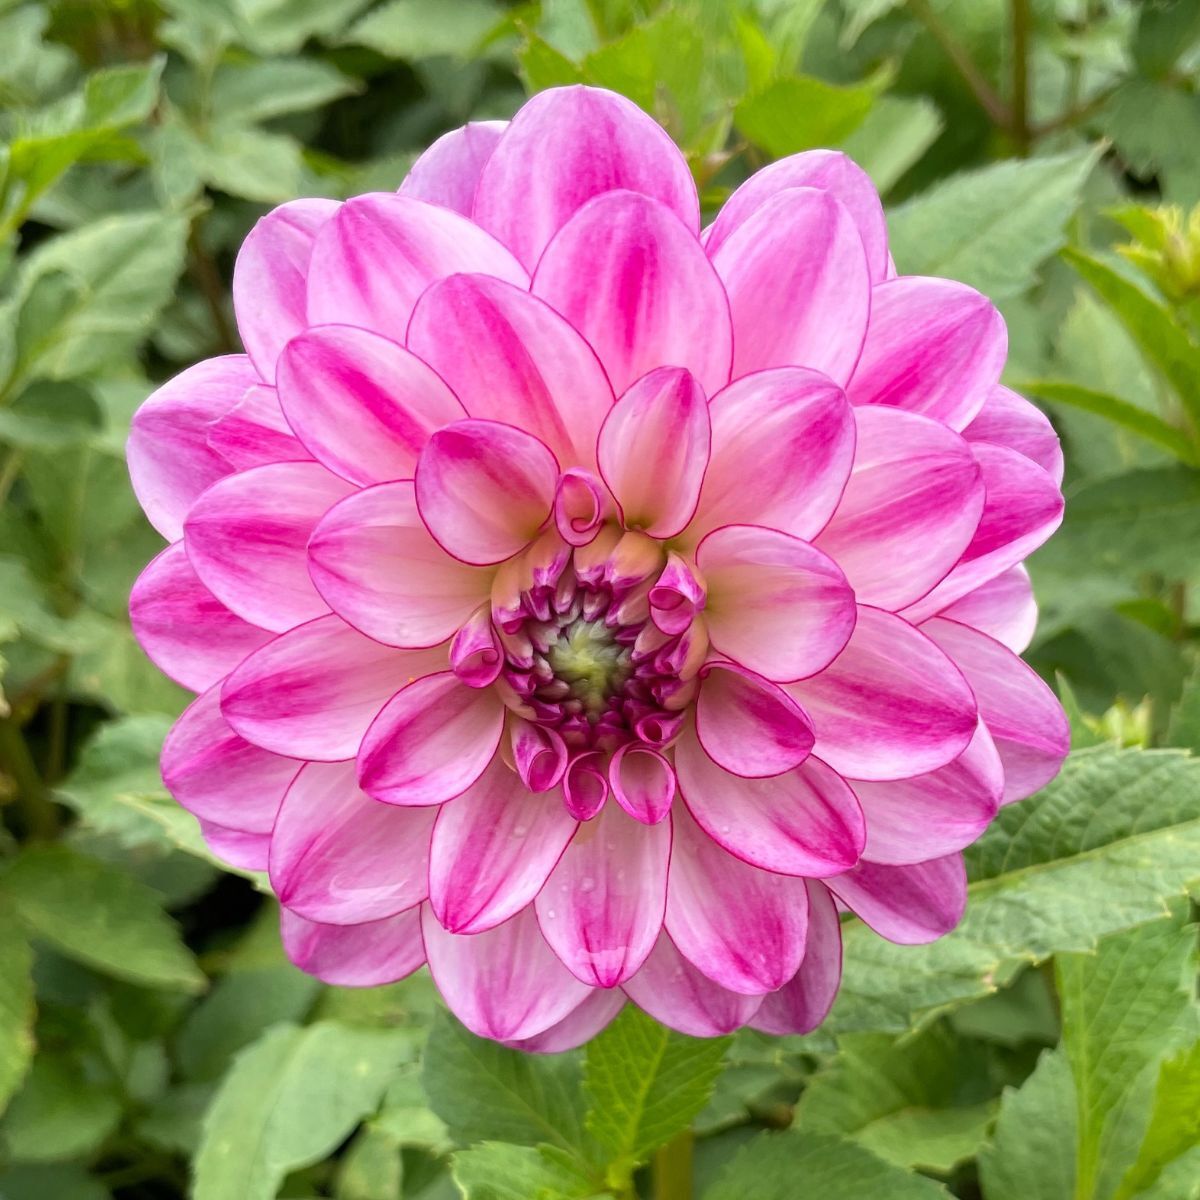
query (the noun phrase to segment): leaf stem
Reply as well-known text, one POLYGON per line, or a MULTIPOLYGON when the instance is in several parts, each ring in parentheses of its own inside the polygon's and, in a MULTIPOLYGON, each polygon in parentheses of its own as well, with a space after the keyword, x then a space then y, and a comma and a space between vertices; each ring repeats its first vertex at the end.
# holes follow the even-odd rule
POLYGON ((1029 49, 1030 17, 1029 0, 1011 0, 1010 8, 1012 93, 1010 114, 1011 120, 1011 132, 1019 154, 1023 157, 1028 155, 1032 139, 1029 117, 1029 49))
POLYGON ((689 1128, 677 1135, 657 1150, 652 1163, 653 1200, 693 1200, 693 1159, 694 1135, 689 1128))
POLYGON ((16 802, 26 836, 38 840, 50 840, 58 833, 58 814, 18 724, 10 717, 0 718, 0 765, 16 784, 16 802))

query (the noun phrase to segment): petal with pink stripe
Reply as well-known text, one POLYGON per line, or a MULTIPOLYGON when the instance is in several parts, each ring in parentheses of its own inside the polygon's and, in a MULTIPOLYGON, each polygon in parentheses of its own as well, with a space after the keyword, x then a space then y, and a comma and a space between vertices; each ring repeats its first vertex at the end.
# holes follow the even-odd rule
POLYGON ((545 91, 526 102, 508 128, 482 172, 473 209, 473 218, 507 245, 531 271, 548 243, 579 207, 593 197, 613 189, 626 189, 655 199, 672 211, 694 238, 699 228, 699 202, 690 169, 668 134, 638 106, 609 90, 572 86, 545 91))
POLYGON ((198 823, 202 837, 211 852, 233 868, 245 871, 265 872, 267 868, 271 835, 267 833, 253 833, 227 827, 201 819, 198 823))
POLYGON ((672 830, 669 821, 649 826, 631 818, 616 803, 609 801, 595 819, 581 825, 535 901, 538 922, 549 945, 574 976, 588 985, 608 988, 623 983, 641 966, 660 932, 664 916, 672 830))
POLYGON ((858 437, 854 468, 835 515, 816 540, 816 545, 830 555, 844 571, 859 602, 894 612, 921 598, 943 579, 959 559, 976 533, 984 507, 985 493, 981 470, 966 440, 936 420, 900 410, 872 406, 855 410, 858 437))
POLYGON ((470 122, 439 137, 416 159, 398 190, 400 194, 445 207, 470 217, 480 174, 509 124, 504 121, 470 122))
POLYGON ((154 528, 171 542, 182 537, 184 518, 195 499, 215 482, 231 472, 231 464, 207 443, 212 424, 231 411, 259 379, 247 355, 232 355, 205 360, 185 370, 155 391, 134 413, 126 453, 131 482, 138 500, 154 528))
POLYGON ((462 794, 484 773, 499 744, 506 708, 492 689, 474 689, 464 686, 453 672, 445 671, 418 679, 402 688, 385 706, 366 733, 358 757, 359 782, 369 795, 390 804, 417 806, 439 804, 462 794))
POLYGON ((249 388, 240 402, 209 426, 207 438, 209 446, 238 470, 279 462, 311 460, 312 456, 295 436, 280 407, 276 388, 265 385, 256 385, 249 388))
POLYGON ((791 772, 768 779, 752 779, 730 775, 711 760, 690 730, 675 745, 675 760, 681 794, 692 816, 709 837, 738 858, 754 866, 786 875, 824 877, 846 870, 858 861, 866 836, 862 812, 852 791, 836 773, 812 757, 791 772))
POLYGON ((297 967, 331 985, 346 987, 370 987, 394 982, 409 975, 425 962, 425 949, 421 933, 420 908, 414 908, 386 918, 358 925, 328 925, 311 922, 285 909, 281 910, 281 938, 286 955, 297 967))
POLYGON ((588 998, 590 990, 561 964, 541 934, 532 907, 528 907, 502 925, 482 933, 461 936, 444 930, 427 904, 422 909, 422 927, 431 973, 449 1008, 467 1028, 479 1036, 509 1042, 533 1038, 561 1022, 588 998))
POLYGON ((625 1005, 625 994, 619 989, 593 989, 581 1004, 560 1022, 535 1037, 508 1043, 512 1048, 534 1053, 555 1054, 576 1048, 589 1041, 609 1025, 625 1005))
POLYGON ((278 753, 319 761, 341 761, 355 756, 368 726, 390 698, 405 682, 445 668, 445 650, 412 651, 389 648, 364 636, 332 614, 286 632, 251 655, 229 676, 222 688, 222 710, 229 723, 249 741, 278 753))
POLYGON ((733 991, 754 996, 778 989, 794 976, 804 955, 809 905, 805 879, 762 871, 729 854, 700 829, 684 809, 674 816, 674 838, 668 884, 666 929, 678 950, 713 981, 733 991))
POLYGON ((636 820, 648 826, 662 822, 671 810, 676 790, 676 779, 673 767, 666 757, 657 751, 628 741, 615 752, 609 766, 609 778, 613 796, 622 809, 636 820))
POLYGON ((712 431, 712 450, 698 509, 686 536, 697 539, 718 525, 755 523, 811 540, 824 527, 837 506, 852 467, 856 434, 852 410, 840 388, 821 374, 797 368, 779 368, 741 378, 712 398, 709 408, 712 431))
POLYGON ((310 329, 287 344, 280 359, 278 381, 280 403, 290 425, 313 456, 337 474, 359 486, 411 477, 420 453, 434 431, 465 416, 465 410, 441 378, 420 359, 394 342, 363 329, 328 324, 310 329))
POLYGON ((865 341, 871 302, 871 280, 864 246, 850 214, 829 192, 800 187, 778 191, 709 252, 729 298, 733 327, 733 378, 772 367, 803 366, 818 370, 843 386, 850 379, 865 341))
POLYGON ((840 984, 842 965, 842 944, 838 911, 829 890, 815 880, 808 880, 808 925, 805 952, 797 973, 782 988, 765 997, 750 1025, 763 1032, 779 1035, 809 1033, 823 1022, 831 1009, 840 984))
POLYGON ((592 199, 570 219, 545 250, 534 275, 533 291, 561 313, 594 348, 617 395, 650 371, 665 364, 687 368, 710 396, 729 382, 733 337, 728 302, 721 282, 692 232, 664 205, 646 196, 618 190, 592 199))
POLYGON ((531 793, 498 754, 480 777, 463 795, 441 807, 434 830, 429 871, 430 902, 441 926, 457 934, 479 933, 507 921, 534 899, 561 856, 578 824, 566 811, 559 796, 531 793))
POLYGON ((830 889, 872 929, 887 940, 904 945, 927 944, 948 933, 957 925, 965 910, 967 881, 961 854, 954 853, 921 863, 897 866, 863 862, 850 871, 827 882, 830 889))
POLYGON ((1061 486, 1064 470, 1063 452, 1058 436, 1048 418, 1032 403, 1006 387, 998 386, 990 391, 981 410, 962 433, 970 441, 986 442, 1016 450, 1041 467, 1061 486))
POLYGON ((453 636, 489 593, 491 572, 452 559, 434 540, 420 518, 411 480, 378 485, 355 493, 331 508, 314 530, 308 544, 309 574, 318 592, 335 612, 368 636, 387 645, 406 647, 432 647, 453 636))
POLYGON ((191 565, 180 541, 160 553, 143 571, 135 583, 130 596, 130 616, 135 637, 147 655, 168 676, 193 692, 201 692, 220 680, 254 650, 271 640, 272 634, 243 620, 230 611, 202 584, 191 565))
POLYGON ((251 623, 278 633, 329 612, 309 577, 306 546, 313 529, 330 508, 354 489, 314 461, 271 464, 235 474, 214 484, 193 505, 186 520, 184 542, 190 562, 203 583, 234 612, 251 623))
POLYGON ((839 657, 820 675, 785 687, 809 715, 817 733, 814 753, 842 775, 856 779, 881 780, 901 779, 935 770, 959 757, 974 734, 978 716, 974 696, 958 668, 933 641, 902 618, 875 608, 860 606, 854 633, 839 657))
POLYGON ((697 563, 707 583, 705 620, 714 650, 772 681, 788 681, 807 677, 825 668, 847 644, 856 622, 855 595, 838 563, 808 542, 774 529, 749 525, 730 525, 709 532, 697 547, 697 563))
POLYGON ((284 797, 273 829, 269 865, 270 882, 282 905, 308 920, 337 925, 358 924, 390 916, 418 904, 427 897, 431 838, 436 811, 421 809, 401 809, 373 800, 359 789, 353 761, 341 763, 306 763, 284 797))
POLYGON ((709 459, 711 433, 707 402, 700 386, 686 369, 663 366, 647 374, 630 387, 610 410, 598 437, 597 453, 601 474, 620 508, 626 529, 640 530, 661 540, 680 533, 694 514, 709 459))
POLYGON ((1070 731, 1064 711, 1051 689, 1031 668, 998 641, 954 621, 937 618, 925 623, 921 629, 955 661, 974 691, 981 716, 995 742, 1004 770, 1003 804, 1022 799, 1044 786, 1056 776, 1069 749, 1070 731))
POLYGON ((232 293, 239 334, 263 381, 274 383, 276 360, 286 342, 306 327, 306 283, 314 241, 320 228, 339 211, 340 205, 334 200, 315 198, 290 201, 262 216, 247 236, 238 253, 233 274, 232 293))
POLYGON ((1030 645, 1036 628, 1038 611, 1028 570, 1020 564, 1009 569, 952 603, 937 615, 974 628, 997 640, 1018 655, 1030 645))
POLYGON ((454 275, 430 287, 417 302, 408 330, 407 345, 444 379, 472 417, 507 422, 532 434, 549 446, 563 465, 594 466, 595 437, 613 401, 613 391, 595 353, 575 329, 546 303, 518 287, 481 275, 454 275))
POLYGON ((314 244, 307 285, 307 320, 312 325, 351 325, 376 332, 401 345, 417 299, 430 284, 455 273, 483 273, 523 287, 528 285, 528 275, 508 250, 472 221, 453 210, 406 196, 372 192, 347 201, 321 229, 314 244))
POLYGON ((855 405, 878 404, 919 412, 961 431, 975 416, 998 381, 1007 353, 1007 334, 1003 319, 987 298, 965 285, 949 280, 907 275, 876 286, 872 292, 870 321, 864 349, 846 394, 855 405))

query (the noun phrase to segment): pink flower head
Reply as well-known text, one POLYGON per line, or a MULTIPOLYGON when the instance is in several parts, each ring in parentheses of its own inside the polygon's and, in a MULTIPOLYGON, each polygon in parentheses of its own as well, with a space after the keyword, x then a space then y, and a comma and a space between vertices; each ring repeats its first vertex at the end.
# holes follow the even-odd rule
POLYGON ((1053 777, 1067 749, 1064 716, 1050 691, 1020 659, 1036 615, 1023 560, 1060 522, 1061 451, 1045 418, 998 382, 1006 351, 1004 322, 983 295, 953 281, 895 275, 880 202, 863 171, 841 154, 816 150, 780 161, 742 184, 705 231, 689 167, 661 128, 619 95, 576 86, 534 96, 509 124, 472 124, 437 141, 395 193, 287 203, 258 222, 238 256, 233 299, 247 353, 201 362, 161 388, 136 414, 128 452, 134 487, 150 519, 172 544, 147 568, 132 593, 133 624, 148 655, 197 696, 164 746, 163 777, 220 856, 268 874, 283 906, 283 942, 298 965, 333 984, 382 984, 427 963, 449 1006, 475 1033, 532 1049, 559 1050, 591 1037, 629 1000, 684 1033, 809 1031, 825 1017, 840 982, 839 910, 848 909, 893 942, 924 943, 952 929, 965 906, 962 851, 1004 805, 1053 777))

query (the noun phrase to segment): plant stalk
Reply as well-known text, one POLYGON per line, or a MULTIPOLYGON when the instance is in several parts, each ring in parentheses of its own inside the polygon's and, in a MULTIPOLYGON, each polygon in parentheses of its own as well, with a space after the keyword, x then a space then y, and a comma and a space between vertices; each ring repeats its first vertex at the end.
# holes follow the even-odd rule
POLYGON ((693 1159, 694 1137, 690 1129, 678 1135, 657 1150, 652 1164, 653 1200, 693 1200, 693 1159))
POLYGON ((0 764, 16 785, 15 803, 21 819, 23 830, 27 837, 37 840, 51 840, 58 832, 58 814, 18 725, 12 718, 0 719, 0 764))
POLYGON ((1029 51, 1030 17, 1029 0, 1011 0, 1010 14, 1011 20, 1011 75, 1012 89, 1010 114, 1011 118, 1011 132, 1019 154, 1024 157, 1028 155, 1031 145, 1031 130, 1029 120, 1029 51))

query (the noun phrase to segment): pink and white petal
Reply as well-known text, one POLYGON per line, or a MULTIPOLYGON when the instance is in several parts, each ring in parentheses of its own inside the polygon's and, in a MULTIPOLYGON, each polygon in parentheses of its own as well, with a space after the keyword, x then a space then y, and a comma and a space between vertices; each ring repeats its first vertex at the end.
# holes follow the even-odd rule
POLYGON ((788 983, 763 999, 762 1005, 750 1023, 752 1027, 766 1033, 779 1035, 808 1033, 817 1028, 824 1020, 832 1007, 840 984, 842 968, 842 944, 839 915, 834 900, 826 887, 814 880, 808 880, 808 925, 805 952, 798 971, 788 983))
POLYGON ((227 721, 247 740, 277 753, 318 761, 339 761, 355 757, 367 727, 403 683, 446 668, 446 649, 421 651, 398 650, 370 640, 331 614, 287 632, 252 654, 228 678, 222 688, 222 710, 227 721))
POLYGON ((267 833, 250 833, 202 820, 198 820, 201 835, 211 852, 232 867, 243 871, 262 872, 267 871, 271 835, 267 833))
POLYGON ((184 542, 190 562, 203 583, 233 612, 255 625, 280 633, 330 611, 309 578, 306 546, 315 526, 331 507, 355 489, 315 462, 270 464, 233 475, 214 484, 193 505, 186 520, 184 542))
POLYGON ((1011 568, 950 604, 937 615, 978 630, 997 640, 1017 654, 1022 653, 1032 641, 1038 618, 1038 610, 1028 570, 1020 564, 1011 568))
POLYGON ((872 406, 855 409, 858 437, 854 468, 835 515, 816 540, 816 545, 832 557, 845 572, 859 602, 895 612, 925 595, 949 573, 972 540, 984 509, 985 493, 981 470, 966 440, 934 419, 897 409, 872 406))
POLYGON ((165 785, 178 802, 204 822, 252 834, 269 835, 284 795, 302 765, 299 761, 267 752, 247 742, 230 727, 220 712, 220 688, 214 687, 193 701, 171 728, 162 746, 161 769, 165 785))
POLYGON ((609 784, 600 752, 590 751, 576 756, 570 763, 563 777, 562 785, 564 806, 571 815, 581 821, 590 821, 600 812, 609 794, 609 784))
POLYGON ((679 951, 715 983, 741 994, 758 995, 778 989, 794 976, 805 953, 808 906, 806 883, 802 878, 765 872, 734 857, 712 840, 683 809, 674 816, 674 838, 669 876, 665 928, 679 951))
POLYGON ((133 489, 152 526, 169 541, 179 540, 189 507, 209 486, 231 472, 231 464, 207 443, 210 426, 233 409, 259 380, 247 355, 231 355, 202 361, 184 371, 155 391, 135 412, 126 449, 127 462, 133 489))
POLYGON ((434 284, 418 300, 408 329, 407 345, 446 381, 471 416, 513 424, 545 442, 564 465, 594 466, 596 435, 613 401, 613 391, 595 353, 574 328, 548 304, 520 288, 482 275, 456 275, 434 284))
POLYGON ((614 802, 608 802, 594 820, 581 824, 534 902, 538 921, 547 942, 574 976, 589 986, 611 988, 628 980, 644 962, 660 932, 664 918, 671 839, 670 822, 647 825, 631 818, 614 802))
POLYGON ((995 743, 1004 771, 1003 805, 1022 799, 1043 787, 1058 774, 1069 747, 1070 731, 1065 712, 1049 686, 1025 663, 1001 643, 980 632, 944 618, 935 618, 921 627, 958 665, 975 693, 981 715, 995 743))
POLYGON ((917 863, 965 848, 982 834, 999 809, 1004 786, 1004 768, 991 735, 981 720, 967 749, 953 762, 930 773, 887 783, 859 782, 851 783, 866 818, 867 841, 863 851, 864 860, 897 865, 917 863))
POLYGON ((387 703, 366 733, 358 757, 359 782, 370 796, 390 804, 417 806, 439 804, 462 794, 482 775, 495 754, 504 725, 505 706, 492 690, 466 688, 453 672, 445 671, 416 680, 403 688, 387 703))
POLYGON ((130 616, 134 634, 142 649, 164 673, 184 687, 199 693, 225 677, 243 658, 273 638, 271 633, 241 619, 219 602, 197 577, 180 541, 160 553, 143 571, 135 583, 130 596, 130 616))
POLYGON ((320 228, 338 212, 340 205, 336 201, 318 198, 289 201, 259 219, 241 246, 235 264, 232 287, 234 309, 242 342, 264 382, 274 383, 277 357, 288 340, 305 329, 307 301, 306 283, 315 239, 320 228))
POLYGON ((818 370, 843 386, 849 381, 865 342, 871 302, 871 279, 863 243, 850 213, 829 193, 806 187, 777 192, 734 230, 710 256, 728 294, 733 326, 733 378, 779 366, 802 366, 818 370))
POLYGON ((732 351, 732 330, 728 302, 722 284, 691 230, 660 202, 628 191, 613 191, 589 201, 562 228, 547 247, 534 274, 533 291, 566 318, 594 348, 617 395, 650 370, 668 364, 688 369, 709 396, 729 382, 732 351))
POLYGON ((441 378, 423 361, 394 342, 363 329, 328 324, 309 329, 286 345, 279 361, 278 386, 281 407, 299 439, 318 460, 340 476, 362 486, 411 477, 420 453, 434 431, 465 416, 465 410, 441 378))
POLYGON ((660 752, 630 741, 619 748, 610 762, 609 777, 612 793, 616 801, 627 814, 643 824, 652 825, 662 822, 671 810, 676 790, 676 779, 672 765, 660 752))
POLYGON ((980 441, 1008 447, 1021 453, 1041 467, 1061 487, 1064 470, 1064 460, 1060 440, 1047 416, 1028 400, 1009 389, 998 385, 990 391, 981 410, 962 433, 970 441, 980 441))
POLYGON ((880 781, 905 778, 935 770, 959 757, 974 734, 978 715, 974 697, 959 669, 931 639, 898 616, 861 605, 855 630, 842 654, 823 673, 785 688, 807 712, 816 730, 815 754, 846 778, 880 781))
POLYGON ((453 559, 434 541, 419 516, 412 481, 398 481, 355 492, 330 509, 316 527, 308 544, 309 572, 318 593, 345 621, 377 641, 399 647, 429 647, 450 639, 488 595, 491 573, 453 559))
POLYGON ((810 188, 826 192, 839 202, 851 216, 864 246, 873 284, 886 278, 889 261, 886 224, 882 205, 874 186, 866 172, 842 152, 827 150, 812 150, 786 157, 756 172, 729 197, 709 231, 705 245, 710 256, 716 255, 727 240, 764 205, 785 189, 810 188))
POLYGON ((398 190, 399 194, 443 206, 470 218, 480 174, 509 124, 504 121, 470 122, 439 137, 415 161, 398 190))
POLYGON ((871 315, 863 352, 846 393, 855 405, 878 404, 919 412, 961 431, 971 422, 998 381, 1007 353, 1007 334, 1003 319, 988 299, 968 286, 953 281, 908 275, 878 285, 872 290, 871 315))
POLYGON ((691 815, 710 838, 741 860, 762 869, 788 875, 823 877, 847 870, 858 861, 866 836, 863 814, 852 791, 836 773, 812 757, 792 771, 769 779, 751 779, 730 775, 711 760, 692 731, 686 731, 675 747, 675 762, 681 794, 691 815))
POLYGON ((447 552, 466 564, 495 565, 528 545, 550 515, 559 468, 552 452, 543 442, 515 427, 490 420, 465 420, 446 427, 434 434, 422 453, 416 469, 415 494, 421 517, 432 535, 447 552))
POLYGON ((609 1025, 624 1007, 626 1000, 624 993, 618 989, 593 989, 579 1006, 560 1022, 535 1037, 509 1043, 510 1047, 532 1053, 555 1054, 574 1049, 589 1041, 609 1025))
POLYGON ((812 751, 815 739, 813 726, 807 714, 782 688, 735 664, 715 662, 705 666, 700 673, 701 687, 696 704, 695 724, 697 739, 712 762, 724 771, 741 778, 761 779, 781 775, 800 765, 812 751))
POLYGON ((563 966, 543 938, 531 905, 504 924, 482 933, 463 935, 450 933, 442 927, 428 904, 422 910, 422 927, 431 973, 449 1008, 468 1029, 480 1036, 506 1042, 531 1039, 563 1021, 587 999, 590 990, 563 966))
POLYGON ((490 606, 485 602, 476 609, 461 626, 452 639, 449 651, 451 669, 466 686, 477 688, 487 687, 497 679, 504 665, 504 656, 497 632, 492 622, 490 606))
POLYGON ((307 323, 351 325, 376 332, 401 345, 418 296, 433 282, 455 273, 482 273, 525 287, 529 276, 508 250, 472 221, 457 212, 407 196, 371 192, 347 201, 319 232, 313 248, 307 284, 307 323))
POLYGON ((208 428, 208 445, 239 471, 273 462, 306 461, 313 458, 293 433, 280 407, 276 388, 265 385, 256 385, 249 388, 241 401, 208 428))
POLYGON ((812 544, 778 530, 749 525, 729 525, 708 533, 697 548, 697 563, 707 583, 705 619, 714 650, 772 681, 791 681, 812 675, 828 666, 847 644, 856 620, 855 595, 839 564, 812 544))
POLYGON ((565 811, 560 796, 531 793, 498 754, 474 785, 456 799, 440 808, 434 829, 429 872, 430 903, 440 924, 452 933, 476 934, 504 923, 531 902, 540 891, 579 824, 565 811))
POLYGON ((712 451, 697 512, 687 536, 696 539, 717 526, 729 524, 759 524, 810 540, 825 526, 840 500, 852 467, 856 434, 853 412, 841 389, 819 373, 796 368, 781 368, 741 378, 712 398, 709 408, 712 425, 712 451))
POLYGON ((341 763, 307 763, 287 791, 273 829, 269 865, 270 882, 281 904, 308 920, 337 925, 359 924, 390 916, 420 903, 427 897, 431 839, 436 810, 402 809, 379 803, 359 790, 353 761, 341 763))
POLYGON ((473 209, 474 219, 508 246, 531 272, 554 235, 583 204, 594 196, 621 188, 657 200, 670 210, 694 238, 699 230, 699 200, 688 165, 668 134, 636 105, 609 90, 576 86, 552 89, 534 96, 520 109, 482 171, 473 209))
POLYGON ((1021 562, 1044 543, 1061 524, 1064 504, 1059 487, 1044 470, 1014 449, 978 442, 972 448, 981 467, 986 494, 982 517, 973 538, 959 561, 942 582, 903 614, 910 620, 918 624, 1021 562))
POLYGON ((613 516, 613 502, 604 484, 589 471, 578 468, 571 468, 561 474, 557 483, 554 501, 554 514, 555 526, 563 540, 575 547, 589 545, 597 537, 604 522, 613 516))
POLYGON ((757 1011, 763 997, 742 994, 725 989, 702 973, 682 955, 664 930, 640 971, 624 984, 625 994, 645 1012, 663 1025, 689 1036, 700 1037, 723 1036, 748 1023, 757 1011))
POLYGON ((967 882, 961 854, 953 853, 921 863, 899 866, 862 862, 852 870, 828 881, 827 886, 874 931, 889 941, 904 945, 926 944, 950 932, 960 921, 965 909, 967 882))
POLYGON ((634 383, 611 409, 599 433, 597 455, 602 476, 622 512, 624 526, 663 540, 674 536, 685 528, 695 512, 709 459, 711 433, 707 402, 702 388, 686 369, 660 366, 634 383))
POLYGON ((389 917, 357 925, 327 925, 309 921, 285 909, 281 909, 281 937, 285 952, 294 965, 330 985, 346 987, 370 987, 394 982, 411 974, 425 963, 425 950, 421 929, 420 908, 413 908, 389 917))
POLYGON ((569 764, 569 752, 562 737, 555 731, 514 715, 508 721, 509 746, 513 764, 525 789, 533 793, 544 793, 558 786, 569 764))

